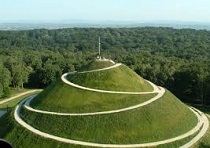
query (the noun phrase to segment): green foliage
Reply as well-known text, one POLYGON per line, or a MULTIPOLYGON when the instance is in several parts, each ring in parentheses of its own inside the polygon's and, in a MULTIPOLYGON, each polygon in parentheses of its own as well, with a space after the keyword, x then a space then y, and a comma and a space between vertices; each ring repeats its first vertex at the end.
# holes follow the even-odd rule
MULTIPOLYGON (((102 53, 106 58, 110 58, 116 62, 121 62, 127 65, 144 78, 148 79, 157 84, 167 88, 177 95, 182 100, 191 103, 210 104, 210 89, 209 85, 210 69, 210 46, 209 42, 210 38, 209 31, 202 30, 184 29, 160 28, 146 27, 144 28, 106 28, 102 29, 96 28, 78 28, 51 30, 39 29, 41 30, 11 31, 0 31, 0 62, 9 70, 11 77, 9 84, 14 87, 37 87, 41 88, 45 87, 58 77, 62 73, 81 69, 97 56, 98 44, 98 36, 101 36, 102 53), (181 77, 193 78, 195 82, 190 82, 186 78, 186 83, 178 80, 185 80, 181 77), (175 88, 182 88, 187 91, 179 91, 175 88)), ((2 94, 2 90, 0 85, 0 94, 2 94)))
POLYGON ((10 91, 9 87, 11 79, 10 71, 2 65, 0 63, 0 98, 4 98, 10 95, 10 91))
POLYGON ((10 96, 11 92, 9 87, 5 87, 3 91, 3 96, 1 97, 5 98, 10 96))

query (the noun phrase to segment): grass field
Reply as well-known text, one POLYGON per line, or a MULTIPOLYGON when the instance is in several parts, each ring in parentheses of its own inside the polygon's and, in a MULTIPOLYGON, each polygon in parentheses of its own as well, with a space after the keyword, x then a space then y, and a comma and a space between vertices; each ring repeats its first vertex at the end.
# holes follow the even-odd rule
POLYGON ((8 102, 4 103, 0 105, 0 109, 5 109, 8 108, 6 107, 11 108, 15 106, 23 99, 28 96, 39 93, 37 91, 36 93, 32 93, 25 95, 22 96, 8 102))
POLYGON ((27 88, 21 89, 10 88, 11 90, 10 91, 10 95, 6 98, 0 98, 0 101, 4 100, 11 97, 23 92, 25 92, 31 89, 25 89, 27 88))
POLYGON ((68 147, 75 148, 85 148, 85 147, 73 145, 62 143, 52 140, 40 137, 40 136, 34 134, 26 129, 25 129, 20 125, 15 122, 13 116, 13 111, 9 111, 9 113, 8 113, 1 118, 0 119, 0 138, 2 138, 10 142, 14 148, 28 148, 26 147, 35 148, 70 148, 68 147))
POLYGON ((170 138, 175 137, 191 130, 197 123, 197 117, 183 104, 170 93, 168 91, 161 99, 141 108, 129 111, 113 114, 90 116, 71 117, 67 116, 57 116, 47 115, 31 112, 24 109, 22 115, 24 118, 24 120, 34 127, 48 133, 59 136, 63 137, 70 138, 77 140, 102 143, 117 143, 119 144, 148 142, 162 140, 170 138))
POLYGON ((121 65, 121 66, 111 69, 103 71, 92 72, 88 73, 76 73, 69 75, 68 76, 69 81, 74 82, 72 83, 78 84, 82 86, 99 89, 117 91, 136 91, 140 92, 145 91, 151 91, 153 90, 152 86, 137 74, 132 70, 126 66, 125 65, 121 65))
POLYGON ((188 142, 196 136, 199 132, 199 131, 194 134, 188 137, 174 142, 170 143, 157 146, 157 148, 177 148, 182 146, 188 142))
POLYGON ((40 109, 51 111, 64 112, 88 112, 103 111, 108 110, 119 109, 127 107, 141 103, 146 101, 158 94, 136 95, 112 94, 101 93, 82 90, 68 85, 64 83, 59 79, 53 83, 46 89, 42 92, 31 102, 31 106, 35 108, 40 109))
POLYGON ((88 71, 98 69, 100 69, 112 66, 115 65, 113 63, 109 61, 104 61, 97 60, 93 61, 89 63, 86 65, 85 65, 82 67, 81 68, 79 71, 88 71))

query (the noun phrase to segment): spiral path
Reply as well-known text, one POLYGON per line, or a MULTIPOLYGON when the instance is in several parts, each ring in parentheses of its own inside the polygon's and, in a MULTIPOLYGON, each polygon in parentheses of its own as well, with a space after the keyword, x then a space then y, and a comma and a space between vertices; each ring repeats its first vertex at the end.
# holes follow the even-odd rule
POLYGON ((25 106, 25 108, 31 111, 44 114, 58 115, 65 116, 84 116, 95 115, 108 114, 117 113, 125 111, 127 111, 141 107, 142 107, 151 103, 159 99, 164 95, 165 91, 165 89, 164 88, 160 88, 160 90, 158 94, 156 96, 149 100, 139 104, 125 108, 115 110, 105 111, 98 112, 84 113, 62 113, 46 111, 34 109, 31 106, 30 108, 30 104, 31 100, 36 96, 31 96, 26 102, 24 106, 25 106))
MULTIPOLYGON (((161 87, 158 87, 154 84, 148 81, 153 87, 155 89, 151 92, 127 92, 111 91, 94 89, 81 86, 78 85, 70 82, 66 79, 66 76, 70 73, 65 73, 61 78, 63 82, 74 87, 85 90, 96 92, 104 93, 108 93, 133 94, 142 94, 157 93, 157 95, 149 100, 139 104, 125 108, 116 110, 105 111, 89 113, 62 113, 52 112, 34 109, 30 107, 30 101, 36 96, 34 95, 33 95, 23 100, 16 106, 14 114, 15 120, 21 125, 25 128, 34 133, 45 138, 47 138, 55 140, 61 142, 78 145, 94 147, 118 148, 123 148, 144 147, 152 147, 177 141, 183 139, 192 135, 198 132, 198 133, 193 139, 182 146, 182 148, 186 148, 190 147, 194 144, 201 138, 204 136, 208 129, 209 125, 209 121, 207 117, 203 113, 196 109, 192 108, 189 109, 196 115, 196 116, 198 120, 197 124, 194 128, 187 132, 183 134, 176 137, 164 140, 146 143, 136 144, 108 144, 96 143, 81 141, 74 140, 61 137, 43 132, 38 129, 35 128, 28 124, 23 120, 22 120, 20 115, 20 111, 23 106, 27 109, 31 111, 39 113, 55 115, 68 116, 87 116, 105 114, 110 114, 114 113, 123 112, 136 109, 147 105, 159 99, 164 95, 165 91, 165 89, 161 87)), ((110 67, 105 68, 96 70, 88 71, 85 72, 94 72, 99 71, 106 70, 120 66, 122 64, 117 64, 110 67)))

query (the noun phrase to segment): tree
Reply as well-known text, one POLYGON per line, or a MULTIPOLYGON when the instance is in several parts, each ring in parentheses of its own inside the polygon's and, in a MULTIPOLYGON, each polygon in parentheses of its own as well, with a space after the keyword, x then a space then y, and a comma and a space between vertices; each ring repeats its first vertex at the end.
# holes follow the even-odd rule
POLYGON ((1 64, 0 67, 0 97, 5 97, 9 96, 10 92, 9 90, 9 86, 11 81, 11 76, 10 71, 1 64))

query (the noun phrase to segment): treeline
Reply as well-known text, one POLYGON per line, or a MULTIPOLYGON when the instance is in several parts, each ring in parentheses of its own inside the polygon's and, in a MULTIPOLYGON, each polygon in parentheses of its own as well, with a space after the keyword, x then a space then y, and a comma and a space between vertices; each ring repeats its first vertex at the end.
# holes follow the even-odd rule
POLYGON ((198 31, 190 29, 186 29, 178 30, 170 28, 118 28, 114 29, 108 28, 103 29, 91 28, 74 28, 70 29, 46 30, 45 29, 24 31, 0 31, 0 96, 3 97, 9 95, 10 87, 18 88, 27 87, 42 88, 47 86, 64 72, 76 70, 97 56, 98 44, 98 36, 101 36, 102 52, 106 58, 111 58, 116 61, 124 63, 130 67, 143 77, 169 89, 182 100, 189 103, 210 104, 210 32, 204 30, 198 31))

